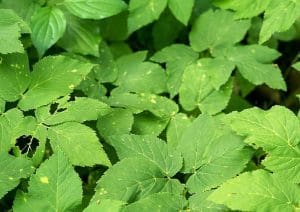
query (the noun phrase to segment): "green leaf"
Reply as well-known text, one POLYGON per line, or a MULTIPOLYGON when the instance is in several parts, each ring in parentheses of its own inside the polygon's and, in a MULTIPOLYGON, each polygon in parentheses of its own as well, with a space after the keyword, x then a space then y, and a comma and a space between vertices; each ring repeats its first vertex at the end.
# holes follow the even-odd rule
POLYGON ((245 145, 240 137, 236 136, 227 129, 222 129, 221 124, 209 115, 202 114, 184 131, 181 139, 178 144, 178 148, 183 156, 184 162, 183 173, 194 173, 189 178, 187 182, 187 186, 190 192, 194 193, 197 192, 201 192, 215 187, 219 185, 237 174, 243 170, 251 157, 251 152, 244 148, 245 145))
POLYGON ((20 53, 24 52, 24 50, 23 45, 19 39, 21 36, 21 32, 26 33, 30 32, 30 30, 26 23, 19 17, 16 14, 13 10, 7 9, 0 9, 1 18, 0 23, 0 28, 1 32, 0 37, 0 53, 3 54, 18 52, 20 53))
POLYGON ((99 43, 101 42, 101 38, 99 34, 99 28, 96 22, 88 20, 83 20, 78 18, 74 16, 68 15, 67 18, 67 23, 66 30, 62 38, 59 40, 58 45, 70 52, 79 53, 84 55, 88 55, 99 56, 99 43))
POLYGON ((33 172, 34 168, 29 160, 22 158, 17 158, 12 156, 5 152, 1 152, 0 155, 0 168, 1 166, 0 175, 0 198, 1 198, 9 191, 16 187, 19 183, 21 178, 26 178, 30 176, 33 172))
POLYGON ((127 5, 121 0, 64 0, 62 4, 74 15, 84 19, 101 19, 109 17, 115 15, 119 13, 127 8, 127 5))
POLYGON ((247 109, 239 113, 235 112, 228 115, 226 118, 232 129, 238 133, 239 135, 246 136, 245 142, 252 144, 257 148, 261 147, 268 153, 262 163, 267 169, 277 173, 283 174, 288 179, 299 184, 300 180, 300 150, 299 145, 300 139, 300 122, 296 115, 292 112, 284 107, 280 106, 273 106, 270 110, 266 111, 256 108, 247 109))
POLYGON ((20 99, 23 93, 29 85, 30 81, 30 74, 28 58, 26 54, 14 53, 12 54, 0 55, 0 97, 7 101, 11 102, 20 99))
POLYGON ((235 16, 237 18, 251 18, 258 15, 263 12, 264 12, 272 0, 263 0, 265 1, 257 0, 242 0, 244 1, 236 0, 214 0, 214 4, 224 9, 231 9, 236 11, 235 16))
POLYGON ((126 92, 140 92, 159 93, 163 93, 166 89, 166 75, 164 70, 157 64, 149 62, 142 62, 145 60, 147 52, 143 51, 142 52, 138 52, 120 57, 117 61, 118 71, 119 69, 118 78, 114 84, 120 86, 116 89, 126 92))
POLYGON ((217 57, 225 57, 224 59, 228 60, 237 66, 238 70, 244 78, 248 80, 252 83, 256 85, 260 85, 264 83, 270 87, 276 89, 286 90, 286 85, 281 73, 280 69, 276 65, 268 64, 280 56, 281 55, 277 51, 264 46, 254 45, 247 46, 242 46, 232 47, 217 49, 212 54, 217 57))
POLYGON ((46 52, 46 50, 56 43, 58 39, 62 37, 65 31, 66 27, 66 21, 65 17, 63 13, 59 8, 55 7, 44 7, 40 9, 32 16, 31 23, 32 33, 31 38, 32 36, 32 41, 37 50, 40 57, 46 52))
POLYGON ((224 204, 231 208, 232 210, 251 211, 282 211, 291 212, 296 210, 299 208, 300 190, 298 186, 288 181, 283 177, 278 176, 269 173, 263 170, 259 170, 252 172, 244 173, 237 177, 230 180, 225 183, 212 194, 209 199, 217 203, 224 204))
POLYGON ((274 32, 282 32, 288 30, 292 25, 300 16, 300 1, 298 0, 287 0, 283 1, 279 0, 272 0, 269 5, 266 9, 264 16, 264 20, 263 25, 260 32, 259 38, 259 42, 260 44, 265 42, 266 41, 271 37, 274 32))
POLYGON ((31 18, 36 11, 40 8, 40 6, 37 2, 30 0, 2 0, 1 7, 8 9, 11 9, 19 16, 28 24, 30 24, 30 22, 31 18))
POLYGON ((160 192, 168 192, 179 195, 183 190, 183 185, 180 184, 178 180, 167 178, 163 173, 160 168, 150 161, 140 157, 138 158, 126 158, 121 161, 113 166, 109 169, 105 173, 100 179, 97 184, 95 196, 93 197, 92 202, 103 201, 101 200, 106 199, 121 200, 130 203, 146 197, 152 194, 160 192))
POLYGON ((214 114, 224 109, 229 101, 231 95, 232 89, 232 81, 228 80, 234 68, 234 66, 231 62, 221 59, 202 58, 185 69, 182 79, 182 83, 179 92, 179 101, 182 106, 186 110, 190 111, 198 107, 201 111, 211 113, 209 114, 214 114))
POLYGON ((168 2, 168 6, 174 15, 179 21, 185 25, 187 25, 192 12, 192 11, 194 4, 194 0, 188 0, 183 3, 181 0, 169 0, 168 2))
POLYGON ((146 160, 150 161, 159 167, 165 176, 172 177, 181 169, 182 165, 182 159, 180 153, 181 152, 169 150, 167 144, 162 140, 154 136, 144 135, 136 135, 130 134, 132 135, 120 135, 110 136, 107 141, 115 148, 119 158, 121 160, 125 158, 140 157, 146 160))
POLYGON ((229 46, 239 42, 243 39, 246 33, 250 26, 250 20, 234 20, 234 13, 228 11, 222 10, 214 10, 216 11, 209 10, 198 17, 193 25, 192 29, 189 36, 191 47, 195 50, 200 52, 208 49, 212 49, 218 46, 225 46, 223 45, 229 46))
POLYGON ((178 142, 181 140, 184 130, 191 124, 191 120, 188 118, 186 114, 182 113, 179 113, 174 116, 171 117, 170 122, 168 126, 166 134, 167 138, 167 142, 168 146, 175 148, 178 146, 178 142))
POLYGON ((298 62, 294 64, 293 65, 292 67, 299 71, 300 71, 300 62, 298 62))
POLYGON ((23 115, 21 111, 15 108, 9 110, 4 113, 3 112, 0 116, 0 152, 8 152, 11 147, 15 145, 16 139, 16 135, 15 137, 17 127, 20 125, 23 120, 23 115))
POLYGON ((86 166, 92 166, 96 164, 100 164, 108 166, 111 164, 105 152, 102 148, 102 146, 98 139, 95 132, 90 128, 84 125, 74 122, 68 122, 59 125, 53 126, 49 129, 48 136, 50 140, 51 145, 54 149, 55 152, 62 150, 66 155, 70 161, 73 165, 86 166))
POLYGON ((93 66, 92 64, 82 62, 63 56, 51 56, 44 58, 34 65, 33 70, 31 74, 32 79, 28 90, 22 97, 18 105, 22 110, 28 110, 36 108, 50 103, 59 97, 64 96, 72 92, 73 90, 90 71, 93 66), (47 95, 45 95, 45 91, 47 91, 47 95))
POLYGON ((47 112, 46 114, 41 114, 43 108, 38 108, 36 114, 39 118, 40 122, 49 125, 54 125, 59 124, 65 122, 81 122, 81 123, 86 121, 97 120, 99 116, 103 116, 107 114, 111 111, 110 107, 104 103, 98 100, 93 99, 84 97, 77 97, 74 101, 70 101, 63 104, 59 104, 56 110, 51 115, 49 112, 51 106, 46 106, 47 112), (88 110, 83 109, 88 107, 88 110))
POLYGON ((112 135, 126 134, 130 132, 131 130, 134 119, 132 112, 126 109, 119 108, 115 108, 111 110, 111 112, 104 116, 99 117, 97 124, 97 128, 101 136, 105 138, 112 135))
POLYGON ((144 112, 137 114, 134 115, 134 122, 132 127, 132 131, 134 134, 145 135, 150 135, 159 136, 166 127, 169 122, 169 118, 162 118, 158 117, 147 111, 144 111, 144 112))
POLYGON ((184 72, 185 68, 197 60, 198 56, 198 54, 192 50, 192 48, 188 46, 180 44, 174 44, 170 46, 169 46, 154 54, 151 58, 153 61, 161 63, 166 63, 167 85, 168 91, 170 92, 171 96, 172 97, 173 97, 178 93, 180 86, 182 82, 182 76, 184 72))
POLYGON ((123 93, 119 94, 115 94, 111 96, 108 100, 108 104, 115 107, 122 107, 130 109, 133 113, 139 113, 143 111, 149 111, 155 115, 155 116, 163 118, 168 118, 174 115, 178 112, 178 107, 176 103, 166 97, 154 95, 155 94, 145 93, 136 94, 128 93, 123 93))
POLYGON ((28 193, 19 193, 15 199, 13 208, 15 212, 40 211, 46 210, 49 211, 72 211, 76 210, 80 206, 82 197, 82 192, 81 181, 77 173, 76 173, 66 157, 62 152, 59 151, 53 155, 40 166, 30 180, 29 183, 28 193))
POLYGON ((223 205, 217 204, 209 200, 208 199, 208 198, 211 194, 214 191, 206 191, 208 192, 203 192, 193 195, 188 199, 189 203, 189 208, 191 211, 208 212, 219 212, 230 211, 228 208, 223 205))
POLYGON ((138 0, 130 0, 129 5, 128 29, 128 34, 130 34, 135 31, 159 18, 160 15, 166 7, 167 5, 168 0, 146 0, 142 1, 138 0))
POLYGON ((101 203, 97 203, 95 202, 90 204, 83 212, 97 212, 101 211, 110 212, 120 212, 123 208, 125 204, 124 202, 116 200, 104 199, 99 202, 101 203))
POLYGON ((176 211, 184 211, 186 205, 186 201, 183 196, 176 195, 169 193, 157 193, 149 196, 134 203, 127 205, 124 209, 125 212, 140 211, 146 212, 161 211, 165 211, 169 212, 176 211))
POLYGON ((4 114, 6 102, 1 98, 0 99, 0 116, 3 112, 4 114))

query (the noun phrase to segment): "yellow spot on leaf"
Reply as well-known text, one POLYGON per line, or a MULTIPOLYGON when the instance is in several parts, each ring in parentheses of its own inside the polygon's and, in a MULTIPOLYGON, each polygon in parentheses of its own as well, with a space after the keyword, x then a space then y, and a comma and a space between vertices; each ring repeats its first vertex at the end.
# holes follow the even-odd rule
POLYGON ((40 182, 42 182, 44 184, 49 184, 49 182, 48 177, 40 177, 40 182))

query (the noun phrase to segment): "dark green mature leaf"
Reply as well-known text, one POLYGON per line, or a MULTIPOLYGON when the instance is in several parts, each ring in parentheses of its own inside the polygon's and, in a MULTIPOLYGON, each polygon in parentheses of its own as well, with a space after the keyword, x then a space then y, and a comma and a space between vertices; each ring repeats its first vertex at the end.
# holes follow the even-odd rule
POLYGON ((88 55, 99 56, 99 45, 101 41, 101 38, 99 32, 100 31, 98 26, 97 23, 89 20, 82 20, 74 16, 68 15, 67 18, 67 25, 66 30, 63 37, 59 40, 58 45, 71 52, 78 53, 85 55, 88 55))
POLYGON ((16 187, 19 183, 21 178, 27 178, 27 177, 34 172, 34 168, 29 160, 22 158, 17 158, 10 155, 6 152, 2 152, 1 154, 0 152, 0 168, 1 166, 0 173, 0 198, 1 198, 9 191, 16 187))
POLYGON ((88 19, 101 19, 109 17, 115 15, 119 13, 123 10, 126 9, 127 5, 121 0, 64 0, 62 3, 71 13, 81 18, 88 19))
POLYGON ((259 170, 252 172, 244 173, 237 177, 230 180, 225 183, 219 188, 213 192, 209 199, 221 204, 224 204, 234 210, 251 211, 282 211, 293 212, 299 208, 300 190, 298 186, 286 180, 286 178, 269 173, 263 170, 259 170))
POLYGON ((0 55, 0 97, 7 101, 15 101, 21 98, 24 91, 28 88, 30 81, 30 73, 27 54, 14 53, 12 54, 0 55))
POLYGON ((92 129, 84 125, 74 122, 69 122, 54 126, 49 129, 49 138, 52 146, 55 152, 63 151, 69 159, 72 164, 82 166, 92 166, 96 164, 101 164, 106 166, 110 166, 110 162, 105 152, 102 147, 96 134, 92 129))
POLYGON ((272 88, 286 90, 286 85, 279 68, 275 65, 271 64, 268 64, 280 56, 280 53, 273 49, 264 46, 255 45, 243 46, 232 47, 217 49, 212 54, 217 57, 225 57, 229 61, 236 65, 239 71, 244 78, 248 80, 255 85, 259 85, 265 83, 272 88))
POLYGON ((21 32, 26 33, 30 32, 30 30, 26 23, 12 10, 8 9, 0 9, 1 18, 0 21, 0 31, 1 29, 0 38, 0 53, 3 54, 11 53, 16 52, 22 53, 24 50, 23 46, 20 40, 19 39, 21 36, 21 32))
POLYGON ((31 82, 28 90, 22 97, 18 105, 22 110, 28 110, 36 108, 50 103, 54 101, 59 97, 64 96, 72 92, 73 90, 90 71, 94 65, 87 63, 82 62, 63 56, 52 56, 44 58, 34 65, 33 70, 31 76, 31 82), (45 95, 45 91, 47 91, 47 95, 45 95))
POLYGON ((253 108, 245 110, 239 113, 235 112, 228 115, 226 118, 232 129, 238 133, 239 135, 246 136, 245 142, 256 145, 254 147, 262 147, 268 154, 262 163, 267 169, 283 175, 288 179, 299 184, 300 180, 300 150, 299 145, 300 139, 300 123, 298 118, 289 110, 280 106, 274 106, 268 112, 257 108, 253 108))
POLYGON ((194 4, 194 0, 188 0, 184 2, 183 2, 180 0, 169 0, 168 5, 170 9, 176 18, 185 25, 187 25, 188 22, 191 15, 194 4))
POLYGON ((19 192, 14 203, 13 209, 17 212, 32 211, 42 211, 46 209, 48 211, 72 211, 76 210, 80 206, 82 197, 82 192, 81 181, 79 177, 69 162, 66 156, 61 152, 59 151, 53 155, 39 167, 34 175, 30 179, 29 184, 28 193, 19 192))
POLYGON ((157 165, 166 176, 172 177, 181 169, 182 165, 182 159, 179 151, 174 151, 169 149, 166 143, 162 140, 154 136, 150 136, 146 135, 147 136, 136 135, 130 134, 132 135, 120 135, 110 136, 107 141, 115 148, 120 160, 125 159, 123 158, 139 157, 143 158, 157 165))
POLYGON ((37 50, 40 57, 44 55, 45 51, 53 45, 58 41, 58 39, 62 37, 65 31, 66 27, 66 21, 65 17, 63 13, 59 8, 55 7, 45 7, 40 9, 33 15, 33 16, 31 20, 32 34, 32 41, 37 50))
POLYGON ((198 17, 193 26, 189 36, 191 45, 193 49, 200 52, 208 49, 212 49, 218 46, 232 45, 242 40, 250 26, 250 20, 234 20, 234 13, 228 11, 222 10, 217 10, 215 11, 209 10, 198 17))
POLYGON ((130 0, 129 5, 128 29, 128 34, 130 34, 135 31, 159 18, 160 15, 163 11, 167 5, 168 0, 146 0, 142 1, 138 0, 130 0))
POLYGON ((186 205, 186 200, 182 197, 184 196, 174 195, 175 194, 164 192, 166 193, 161 192, 163 193, 158 193, 150 195, 150 196, 140 200, 125 207, 124 210, 125 212, 138 211, 148 212, 159 211, 170 212, 177 211, 183 211, 186 205))
POLYGON ((245 164, 250 160, 251 152, 244 148, 245 144, 243 143, 241 138, 235 135, 227 129, 222 129, 220 123, 208 115, 202 114, 185 130, 178 144, 178 148, 182 154, 184 160, 183 173, 193 173, 187 182, 187 186, 190 192, 194 193, 197 192, 201 192, 216 187, 228 179, 234 176, 245 168, 245 164))
POLYGON ((175 195, 179 195, 183 190, 183 185, 180 184, 178 180, 167 178, 159 167, 150 161, 143 158, 137 157, 139 158, 126 158, 121 161, 110 168, 100 179, 97 184, 96 192, 91 202, 96 202, 105 199, 121 200, 130 203, 146 197, 152 194, 160 192, 169 192, 175 195))

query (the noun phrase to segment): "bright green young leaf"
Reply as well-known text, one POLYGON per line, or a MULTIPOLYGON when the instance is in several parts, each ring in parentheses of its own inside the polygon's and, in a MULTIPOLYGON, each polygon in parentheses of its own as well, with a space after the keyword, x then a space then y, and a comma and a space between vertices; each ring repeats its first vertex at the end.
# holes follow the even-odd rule
POLYGON ((40 7, 40 6, 37 2, 30 0, 2 0, 1 7, 8 9, 11 9, 19 16, 28 24, 30 24, 30 21, 32 16, 40 7))
POLYGON ((124 212, 142 211, 145 212, 162 211, 166 212, 179 211, 184 211, 186 204, 186 200, 182 197, 184 196, 177 195, 173 195, 175 194, 164 192, 166 193, 159 193, 153 194, 149 196, 134 203, 128 205, 124 208, 124 212))
POLYGON ((208 199, 208 198, 211 194, 214 191, 207 191, 205 192, 198 193, 194 195, 193 195, 188 199, 189 203, 189 207, 190 211, 195 212, 218 212, 231 211, 223 205, 217 204, 209 200, 208 199))
POLYGON ((137 114, 134 115, 134 122, 132 127, 132 131, 134 134, 143 135, 150 135, 159 136, 166 127, 169 122, 169 117, 165 118, 161 118, 154 115, 148 111, 144 111, 144 112, 137 114))
POLYGON ((120 212, 124 206, 125 204, 124 202, 116 200, 104 199, 99 202, 101 203, 98 203, 94 202, 89 205, 83 212, 98 212, 102 211, 109 212, 120 212))
POLYGON ((161 63, 166 63, 167 84, 167 88, 171 95, 171 97, 173 97, 178 93, 182 80, 182 76, 184 72, 185 68, 197 60, 198 56, 198 54, 192 50, 192 48, 188 46, 181 44, 174 44, 172 45, 167 47, 158 52, 153 56, 151 58, 153 61, 161 63))
POLYGON ((278 0, 272 0, 269 5, 266 9, 264 16, 264 20, 263 25, 261 29, 259 39, 259 43, 263 43, 269 39, 275 32, 282 32, 288 30, 292 25, 300 16, 300 1, 298 0, 284 0, 286 1, 278 0))
MULTIPOLYGON (((99 116, 103 116, 107 114, 111 111, 110 107, 101 101, 90 98, 83 97, 79 97, 72 101, 67 102, 64 104, 60 104, 54 113, 53 114, 49 114, 50 106, 46 106, 48 112, 45 116, 39 117, 40 121, 41 122, 48 125, 54 125, 59 124, 65 122, 82 122, 94 120, 97 120, 99 116)), ((38 114, 40 109, 37 110, 37 115, 39 116, 38 114)))
POLYGON ((99 27, 98 27, 96 22, 88 20, 82 20, 74 16, 68 15, 67 18, 67 25, 66 30, 63 37, 59 40, 58 45, 70 52, 79 53, 84 55, 88 55, 99 56, 99 45, 101 41, 101 38, 99 34, 99 27))
POLYGON ((101 19, 109 17, 117 14, 124 10, 127 6, 123 0, 63 0, 62 4, 74 15, 84 19, 101 19))
POLYGON ((82 62, 63 56, 52 56, 44 58, 34 65, 33 70, 31 76, 32 79, 28 90, 22 97, 20 101, 18 106, 23 110, 28 110, 36 108, 50 103, 59 97, 64 96, 72 92, 73 90, 90 71, 94 65, 87 63, 82 62), (47 90, 47 95, 44 94, 47 90))
POLYGON ((92 202, 102 201, 104 199, 109 199, 125 201, 131 203, 155 193, 162 192, 169 192, 175 195, 179 195, 183 190, 183 185, 180 184, 178 180, 174 179, 166 178, 162 171, 158 166, 146 159, 139 157, 137 158, 126 158, 124 159, 107 170, 97 183, 96 192, 92 200, 92 202))
POLYGON ((140 157, 152 162, 160 168, 164 175, 171 177, 175 175, 182 167, 182 159, 180 153, 181 152, 169 150, 167 144, 162 140, 154 136, 144 135, 136 135, 130 134, 132 135, 120 135, 110 136, 107 141, 115 148, 120 160, 127 158, 136 157, 140 157))
POLYGON ((236 11, 235 16, 237 18, 251 18, 258 15, 263 12, 265 11, 265 10, 269 5, 272 0, 242 0, 244 1, 236 0, 214 0, 214 4, 217 6, 222 8, 223 9, 231 9, 235 11, 236 11))
POLYGON ((300 180, 300 149, 299 145, 300 139, 300 122, 296 115, 286 108, 279 106, 274 106, 269 111, 265 111, 255 108, 248 109, 238 113, 236 112, 230 114, 226 117, 226 121, 229 123, 233 130, 240 135, 246 136, 245 142, 252 144, 256 147, 261 147, 268 153, 265 160, 262 162, 265 167, 275 173, 283 174, 288 179, 299 184, 300 180))
POLYGON ((20 157, 18 158, 12 156, 5 152, 1 152, 0 155, 0 168, 1 166, 0 173, 0 198, 1 198, 9 191, 16 187, 19 183, 21 178, 26 178, 30 176, 34 171, 34 168, 29 160, 20 157))
POLYGON ((228 80, 235 66, 229 61, 222 59, 202 58, 195 63, 187 67, 184 72, 182 79, 182 83, 179 92, 179 101, 182 106, 186 110, 190 111, 198 107, 201 111, 211 113, 209 114, 214 114, 224 109, 229 101, 231 95, 232 89, 232 81, 228 80))
POLYGON ((0 152, 8 152, 10 148, 14 146, 16 141, 15 142, 16 136, 15 137, 16 132, 16 128, 20 125, 23 120, 23 115, 21 111, 15 108, 5 112, 0 115, 0 152))
POLYGON ((209 199, 217 203, 224 204, 233 210, 246 211, 256 211, 260 212, 265 211, 282 211, 291 212, 295 211, 299 208, 300 190, 298 186, 288 181, 283 177, 278 176, 269 173, 263 170, 260 170, 252 172, 244 173, 237 177, 230 180, 225 183, 219 188, 213 192, 209 199))
POLYGON ((234 20, 234 13, 228 11, 222 10, 217 10, 215 11, 209 10, 198 17, 195 22, 190 33, 189 37, 191 46, 194 50, 199 52, 203 51, 207 49, 212 49, 218 46, 232 45, 242 40, 250 26, 250 20, 234 20))
POLYGON ((182 0, 169 0, 168 2, 168 6, 174 15, 179 21, 185 25, 187 25, 188 22, 191 15, 194 4, 194 0, 188 0, 183 2, 182 0))
POLYGON ((120 94, 115 94, 111 96, 108 100, 108 104, 115 107, 122 107, 130 109, 133 113, 139 113, 143 111, 149 111, 155 115, 156 116, 163 118, 168 118, 174 115, 178 112, 178 107, 175 102, 167 98, 162 96, 158 96, 153 94, 147 93, 134 94, 130 93, 122 93, 120 94))
POLYGON ((184 131, 178 144, 178 148, 183 156, 184 162, 183 173, 194 173, 189 178, 187 182, 187 186, 190 192, 194 193, 197 192, 201 192, 216 187, 228 179, 233 177, 244 169, 251 156, 251 152, 244 148, 245 144, 243 143, 241 138, 235 135, 226 129, 222 129, 220 123, 209 115, 202 114, 184 131))
POLYGON ((109 166, 110 162, 105 152, 102 147, 96 134, 92 129, 84 125, 74 122, 68 122, 59 125, 53 126, 49 129, 48 136, 50 140, 51 146, 54 148, 55 152, 59 151, 63 151, 69 159, 73 165, 86 166, 92 166, 98 164, 109 166))
POLYGON ((7 101, 11 102, 20 99, 23 93, 29 85, 30 81, 30 74, 28 58, 26 54, 12 53, 13 54, 0 55, 0 97, 7 101))
POLYGON ((21 53, 25 51, 24 50, 23 45, 19 39, 21 36, 21 32, 26 33, 30 32, 30 30, 26 23, 19 17, 16 14, 13 10, 7 9, 0 9, 1 18, 0 21, 0 53, 3 54, 17 52, 21 53))
POLYGON ((146 59, 147 52, 143 51, 132 54, 123 56, 117 60, 117 64, 119 72, 118 77, 115 83, 119 87, 116 89, 126 92, 138 92, 161 93, 166 91, 166 75, 164 70, 157 64, 149 62, 142 62, 146 59))
POLYGON ((111 110, 111 112, 103 116, 99 117, 97 124, 97 128, 101 136, 105 138, 112 135, 127 134, 131 131, 133 122, 134 122, 134 118, 132 113, 130 110, 119 108, 115 108, 111 110))
POLYGON ((62 152, 58 151, 47 160, 38 168, 36 172, 30 179, 29 184, 28 193, 24 193, 20 192, 15 201, 13 207, 14 211, 19 212, 42 211, 46 210, 50 212, 63 211, 72 211, 77 210, 81 203, 82 195, 82 188, 81 181, 78 175, 74 170, 67 158, 62 152))
POLYGON ((169 147, 176 148, 178 145, 178 143, 181 139, 183 133, 186 128, 191 124, 191 120, 188 118, 186 114, 182 113, 175 114, 177 115, 171 117, 170 122, 168 126, 166 134, 167 138, 167 143, 169 147))
POLYGON ((63 13, 59 8, 55 7, 44 7, 40 9, 33 15, 33 16, 31 20, 32 36, 31 34, 32 40, 32 41, 37 50, 40 57, 46 52, 46 50, 56 43, 58 39, 62 37, 65 31, 66 27, 66 21, 65 17, 63 13))
POLYGON ((286 90, 286 85, 281 73, 280 69, 276 65, 268 64, 280 56, 280 53, 273 49, 264 46, 252 45, 247 46, 242 46, 232 47, 217 49, 212 54, 217 57, 224 57, 229 61, 236 65, 239 71, 244 78, 248 80, 252 83, 256 85, 260 85, 264 83, 270 87, 276 89, 286 90))
POLYGON ((300 71, 300 62, 296 62, 298 63, 293 64, 293 68, 294 68, 299 71, 300 71))
POLYGON ((166 7, 168 2, 168 0, 142 0, 144 1, 138 0, 130 0, 129 5, 128 29, 128 34, 130 34, 135 31, 148 24, 158 19, 160 15, 166 7))

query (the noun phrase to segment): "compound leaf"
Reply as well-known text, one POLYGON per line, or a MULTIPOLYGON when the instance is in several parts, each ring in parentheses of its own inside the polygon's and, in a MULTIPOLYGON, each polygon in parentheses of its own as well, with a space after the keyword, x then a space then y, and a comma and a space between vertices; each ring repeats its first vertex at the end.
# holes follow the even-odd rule
POLYGON ((64 96, 72 92, 73 90, 90 71, 94 65, 87 63, 83 62, 72 59, 65 56, 50 56, 44 58, 34 65, 33 70, 31 74, 31 82, 29 86, 28 90, 22 97, 18 105, 22 110, 27 110, 34 109, 47 104, 51 103, 59 97, 64 96), (47 90, 47 95, 44 94, 47 90))
POLYGON ((35 211, 42 211, 46 209, 49 211, 72 211, 76 210, 80 206, 82 197, 82 190, 81 181, 78 175, 74 170, 72 166, 69 162, 66 156, 62 152, 58 151, 48 159, 42 163, 30 180, 29 183, 28 193, 20 192, 17 196, 15 200, 13 208, 16 212, 20 211, 24 212, 35 211))

